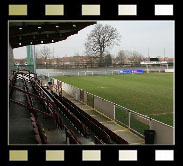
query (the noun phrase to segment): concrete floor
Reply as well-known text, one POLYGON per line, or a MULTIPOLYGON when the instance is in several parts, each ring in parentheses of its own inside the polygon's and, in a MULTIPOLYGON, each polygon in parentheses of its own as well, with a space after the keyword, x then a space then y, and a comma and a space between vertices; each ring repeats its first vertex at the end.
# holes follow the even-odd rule
MULTIPOLYGON (((10 102, 9 107, 9 144, 35 144, 33 128, 31 121, 30 116, 29 110, 23 107, 10 102)), ((13 99, 27 105, 27 102, 25 94, 19 91, 14 91, 12 96, 12 100, 13 99)), ((15 86, 22 89, 23 85, 23 81, 20 79, 19 78, 16 82, 15 86)))

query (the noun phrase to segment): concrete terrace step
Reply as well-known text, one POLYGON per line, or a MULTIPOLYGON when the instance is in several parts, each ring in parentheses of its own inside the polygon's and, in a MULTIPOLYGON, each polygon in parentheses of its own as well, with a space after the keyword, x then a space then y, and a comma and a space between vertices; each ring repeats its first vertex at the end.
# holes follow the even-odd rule
POLYGON ((138 144, 144 144, 145 142, 145 140, 125 127, 119 124, 115 121, 105 116, 101 113, 93 108, 85 104, 80 101, 76 101, 73 96, 70 95, 63 91, 62 95, 71 101, 80 108, 91 116, 97 120, 105 126, 114 132, 119 136, 126 140, 129 144, 133 145, 138 144))

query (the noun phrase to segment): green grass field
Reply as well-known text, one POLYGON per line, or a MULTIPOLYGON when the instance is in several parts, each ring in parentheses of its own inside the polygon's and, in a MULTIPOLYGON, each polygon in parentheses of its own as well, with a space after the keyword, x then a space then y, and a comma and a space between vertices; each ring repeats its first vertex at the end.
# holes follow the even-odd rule
POLYGON ((153 73, 149 74, 143 73, 145 74, 128 74, 118 75, 96 76, 76 76, 54 77, 57 79, 74 86, 82 89, 96 95, 118 104, 128 108, 134 111, 151 117, 155 119, 170 125, 173 125, 173 73, 153 73))

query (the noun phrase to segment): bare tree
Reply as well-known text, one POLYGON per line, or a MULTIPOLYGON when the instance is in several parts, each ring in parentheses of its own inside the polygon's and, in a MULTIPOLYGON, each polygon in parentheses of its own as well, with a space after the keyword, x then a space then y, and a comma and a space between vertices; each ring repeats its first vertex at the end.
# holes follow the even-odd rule
POLYGON ((45 46, 44 46, 39 50, 38 50, 37 54, 37 58, 44 59, 44 62, 47 67, 47 63, 48 59, 50 59, 52 54, 51 49, 45 46))
POLYGON ((140 53, 136 51, 133 51, 131 57, 130 55, 130 60, 135 64, 140 64, 140 61, 144 60, 143 59, 143 55, 140 53))
POLYGON ((100 57, 100 64, 104 58, 104 54, 106 51, 106 49, 110 48, 115 45, 118 45, 121 37, 116 28, 112 27, 113 26, 107 25, 97 24, 95 27, 87 37, 87 41, 85 43, 85 52, 90 56, 96 56, 100 57))
POLYGON ((88 63, 91 67, 92 68, 93 67, 94 59, 98 57, 94 56, 92 52, 88 50, 87 52, 85 49, 84 54, 86 58, 87 56, 88 63))
POLYGON ((126 52, 122 50, 121 49, 118 53, 117 59, 118 57, 120 59, 120 63, 123 64, 126 57, 127 57, 125 53, 126 52))

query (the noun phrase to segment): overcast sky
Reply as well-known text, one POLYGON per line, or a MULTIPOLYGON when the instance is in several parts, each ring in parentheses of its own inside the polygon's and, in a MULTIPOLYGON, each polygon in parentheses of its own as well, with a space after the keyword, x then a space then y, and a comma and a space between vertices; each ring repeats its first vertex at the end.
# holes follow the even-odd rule
MULTIPOLYGON (((174 57, 174 21, 97 21, 97 23, 108 24, 116 28, 121 35, 121 41, 119 46, 115 46, 111 49, 109 51, 112 55, 116 56, 119 50, 124 50, 137 51, 142 54, 146 57, 148 56, 148 47, 149 49, 149 57, 164 57, 164 48, 165 50, 165 57, 174 57)), ((56 43, 46 44, 45 45, 51 49, 55 57, 62 57, 67 56, 67 57, 76 55, 76 52, 83 56, 84 50, 84 44, 86 40, 88 34, 93 30, 95 25, 91 25, 83 29, 76 34, 69 37, 65 40, 56 43)), ((13 50, 14 54, 14 58, 26 58, 26 47, 21 47, 13 50)), ((39 45, 36 45, 36 50, 41 48, 44 44, 39 45)))

